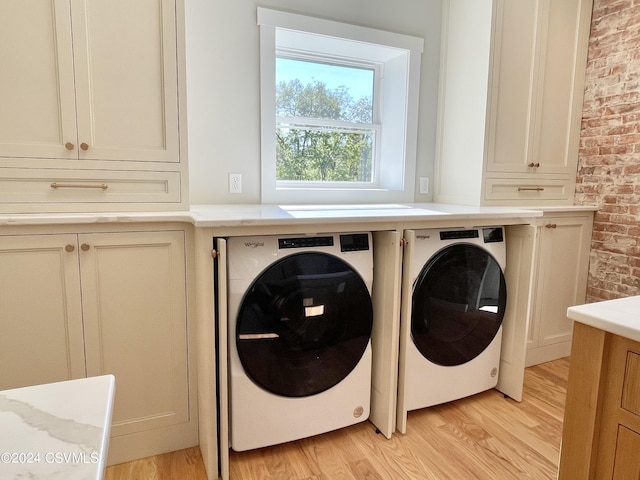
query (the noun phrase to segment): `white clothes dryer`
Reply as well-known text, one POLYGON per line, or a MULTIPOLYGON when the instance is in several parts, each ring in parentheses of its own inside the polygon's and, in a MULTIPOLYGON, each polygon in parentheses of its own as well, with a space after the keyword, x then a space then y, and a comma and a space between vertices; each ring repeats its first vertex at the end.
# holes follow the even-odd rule
POLYGON ((408 280, 402 287, 410 290, 411 300, 403 311, 399 389, 400 408, 404 408, 405 422, 407 411, 435 405, 472 395, 495 387, 498 379, 502 334, 502 322, 506 306, 506 286, 503 272, 506 265, 506 248, 503 227, 483 227, 466 229, 434 229, 409 231, 404 234, 413 243, 409 257, 405 259, 405 269, 408 280))
POLYGON ((228 282, 230 426, 230 445, 235 451, 243 451, 308 437, 364 421, 369 417, 371 386, 371 334, 373 319, 371 296, 373 273, 372 237, 370 233, 234 237, 228 239, 228 282))

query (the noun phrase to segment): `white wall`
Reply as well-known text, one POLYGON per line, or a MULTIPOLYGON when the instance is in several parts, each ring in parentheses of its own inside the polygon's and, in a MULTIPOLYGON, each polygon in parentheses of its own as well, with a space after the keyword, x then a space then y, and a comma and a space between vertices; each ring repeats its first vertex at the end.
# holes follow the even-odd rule
MULTIPOLYGON (((416 181, 421 176, 433 177, 435 145, 441 14, 441 0, 263 0, 259 3, 254 0, 186 0, 187 98, 189 144, 190 204, 260 203, 260 167, 259 28, 256 23, 256 6, 271 8, 422 37, 425 41, 422 63, 416 181), (228 173, 242 173, 242 194, 228 194, 228 173)), ((416 201, 430 201, 432 196, 416 194, 416 201)))

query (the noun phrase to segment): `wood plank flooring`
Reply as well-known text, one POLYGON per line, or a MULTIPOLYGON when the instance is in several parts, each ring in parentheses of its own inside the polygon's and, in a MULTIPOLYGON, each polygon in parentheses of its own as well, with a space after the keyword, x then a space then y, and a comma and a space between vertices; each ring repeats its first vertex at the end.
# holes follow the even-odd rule
MULTIPOLYGON (((367 422, 304 440, 242 453, 230 452, 231 479, 254 480, 343 480, 366 479, 397 480, 511 480, 533 479, 543 480, 556 478, 569 364, 568 358, 526 368, 523 401, 518 403, 493 390, 443 405, 409 413, 407 435, 396 434, 389 440, 375 432, 373 425, 367 422)), ((106 480, 152 479, 206 479, 198 447, 109 467, 106 480)))

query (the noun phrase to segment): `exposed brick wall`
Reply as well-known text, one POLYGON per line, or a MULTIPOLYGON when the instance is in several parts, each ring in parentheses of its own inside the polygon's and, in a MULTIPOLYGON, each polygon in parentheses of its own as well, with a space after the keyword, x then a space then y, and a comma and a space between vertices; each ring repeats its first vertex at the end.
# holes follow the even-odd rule
POLYGON ((587 301, 591 302, 640 294, 640 19, 640 0, 595 0, 590 34, 575 204, 597 204, 601 209, 596 213, 591 248, 587 301))

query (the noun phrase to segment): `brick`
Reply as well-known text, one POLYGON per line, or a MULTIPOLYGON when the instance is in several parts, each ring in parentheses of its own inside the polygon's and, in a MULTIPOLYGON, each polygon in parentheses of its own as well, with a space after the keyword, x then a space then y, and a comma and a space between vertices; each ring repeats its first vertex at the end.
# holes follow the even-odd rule
POLYGON ((640 294, 640 0, 594 0, 591 30, 588 49, 579 150, 579 161, 576 177, 575 202, 595 204, 601 207, 594 217, 587 296, 589 302, 640 294))

